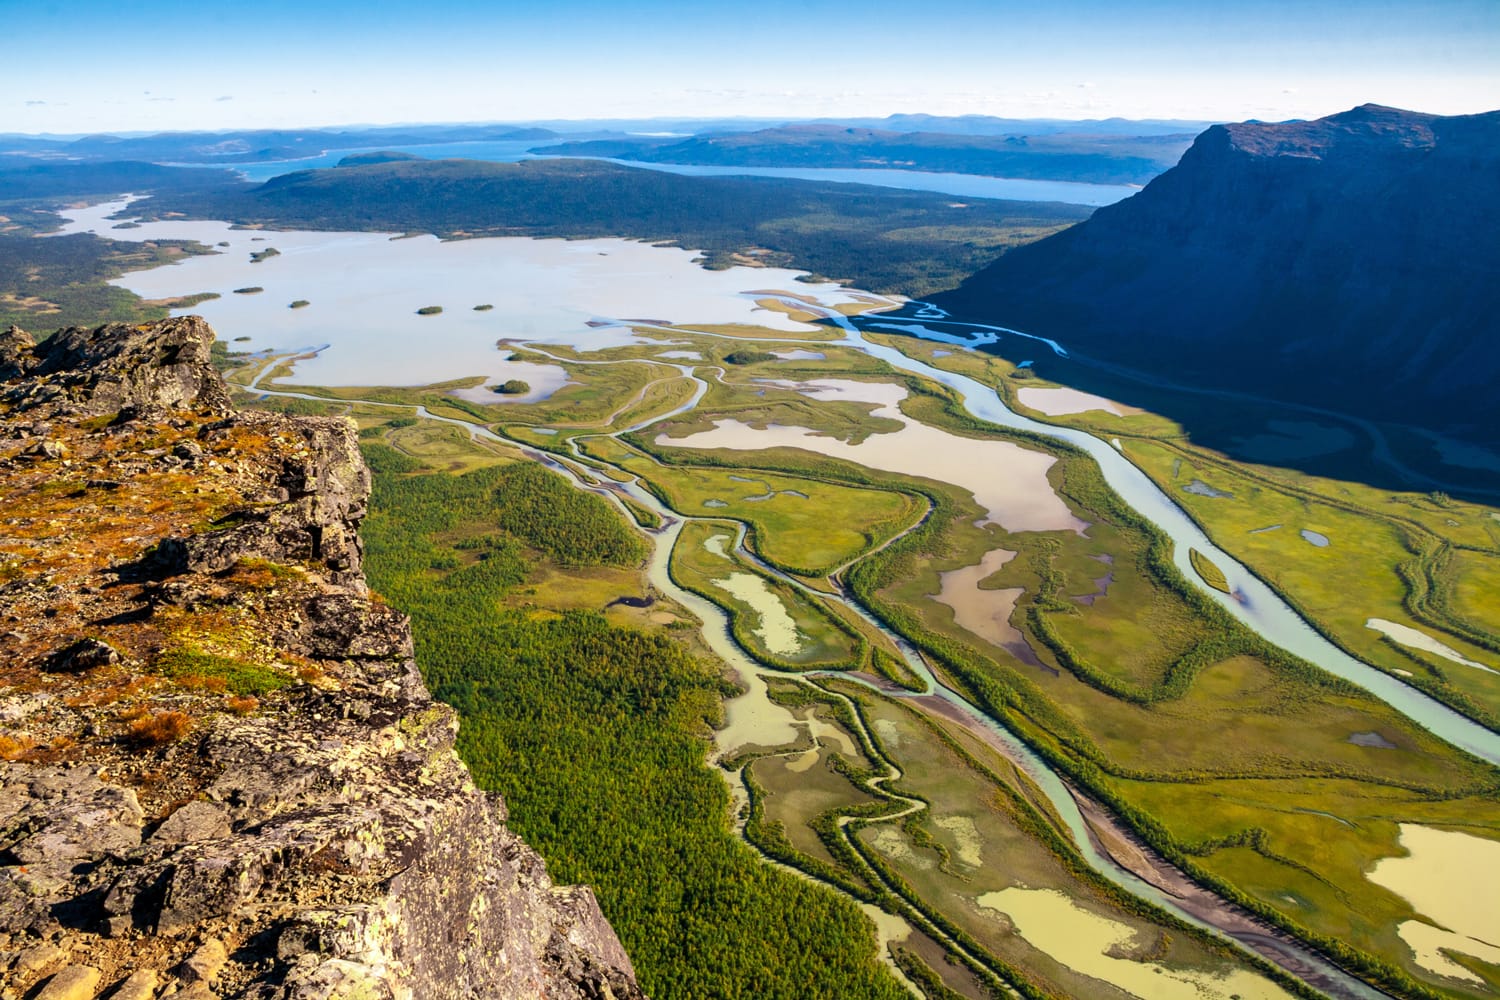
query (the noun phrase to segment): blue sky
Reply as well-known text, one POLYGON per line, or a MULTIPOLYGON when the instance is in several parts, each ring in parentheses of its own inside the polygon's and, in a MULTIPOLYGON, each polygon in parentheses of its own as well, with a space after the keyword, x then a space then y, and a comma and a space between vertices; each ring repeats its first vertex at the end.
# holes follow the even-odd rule
POLYGON ((800 117, 915 112, 1075 118, 1112 116, 1220 119, 1310 117, 1370 101, 1435 112, 1460 113, 1500 108, 1500 0, 927 0, 846 2, 766 0, 749 5, 712 0, 555 0, 551 3, 349 0, 229 2, 222 0, 0 0, 0 34, 7 38, 7 67, 0 81, 0 132, 56 132, 306 126, 358 123, 676 116, 800 117))

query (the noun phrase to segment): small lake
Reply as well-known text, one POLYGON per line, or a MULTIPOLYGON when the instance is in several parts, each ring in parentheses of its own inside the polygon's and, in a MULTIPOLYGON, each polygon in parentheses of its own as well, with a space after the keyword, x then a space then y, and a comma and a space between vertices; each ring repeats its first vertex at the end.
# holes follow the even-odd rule
POLYGON ((826 379, 803 382, 777 382, 779 388, 790 388, 818 401, 840 400, 875 404, 872 415, 901 423, 899 431, 874 434, 858 445, 802 427, 773 424, 758 429, 735 419, 716 419, 713 428, 675 439, 658 433, 656 443, 674 448, 754 450, 782 447, 803 449, 871 468, 951 483, 969 491, 986 514, 977 524, 995 523, 1010 531, 1086 530, 1088 524, 1076 518, 1048 481, 1047 472, 1056 460, 1052 455, 1002 440, 966 438, 907 418, 898 407, 909 391, 902 385, 841 379, 826 379))

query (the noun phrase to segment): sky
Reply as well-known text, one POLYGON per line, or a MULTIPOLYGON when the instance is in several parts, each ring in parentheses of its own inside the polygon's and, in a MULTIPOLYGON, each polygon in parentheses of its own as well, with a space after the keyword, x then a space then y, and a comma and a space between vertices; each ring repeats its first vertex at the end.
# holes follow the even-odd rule
POLYGON ((1316 117, 1370 102, 1450 115, 1500 109, 1500 0, 838 0, 758 0, 754 4, 706 0, 269 0, 0 0, 0 36, 6 37, 6 67, 0 75, 0 132, 71 133, 430 122, 508 122, 577 118, 882 116, 893 113, 970 114, 1078 119, 1108 117, 1226 120, 1316 117))

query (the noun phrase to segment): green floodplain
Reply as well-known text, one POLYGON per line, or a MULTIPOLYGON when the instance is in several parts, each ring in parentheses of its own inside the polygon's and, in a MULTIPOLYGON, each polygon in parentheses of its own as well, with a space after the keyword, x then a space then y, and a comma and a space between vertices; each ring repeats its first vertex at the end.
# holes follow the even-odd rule
MULTIPOLYGON (((1488 997, 1500 990, 1496 905, 1482 878, 1445 882, 1443 857, 1478 871, 1500 840, 1500 776, 1356 687, 1285 654, 1227 616, 1171 565, 1163 538, 1116 498, 1086 455, 970 418, 949 391, 851 348, 819 344, 820 358, 776 359, 747 341, 798 339, 776 330, 679 326, 581 359, 562 347, 516 354, 564 365, 572 382, 545 400, 484 406, 447 395, 453 387, 311 390, 316 399, 263 397, 259 405, 353 416, 376 477, 366 536, 372 586, 414 619, 418 660, 436 693, 463 713, 462 748, 480 783, 504 792, 515 828, 542 851, 558 880, 592 884, 653 997, 1257 997, 1319 994, 1272 965, 1096 874, 1055 805, 979 718, 1000 722, 1068 782, 1099 851, 1206 914, 1254 914, 1267 934, 1289 934, 1348 972, 1400 997, 1488 997), (1011 442, 1032 494, 1045 493, 1057 526, 1008 529, 965 487, 829 455, 831 444, 884 447, 915 427, 967 442, 1011 442), (750 438, 791 427, 813 436, 756 447, 695 446, 729 426, 750 438), (691 377, 653 357, 666 339, 701 354, 691 377), (977 710, 969 716, 926 689, 926 670, 977 710), (860 394, 897 385, 895 410, 860 394), (842 379, 843 396, 806 388, 842 379), (715 628, 732 637, 732 658, 712 638, 715 628)), ((1499 709, 1500 512, 1443 494, 1384 491, 1348 478, 1320 478, 1275 465, 1273 449, 1344 440, 1293 415, 1239 420, 1270 449, 1264 464, 1230 460, 1149 411, 1115 405, 1057 414, 1061 371, 1019 374, 1007 358, 867 332, 921 360, 991 383, 1016 410, 1111 438, 1206 529, 1216 544, 1264 578, 1335 643, 1492 726, 1499 709)), ((1192 566, 1207 586, 1225 588, 1223 570, 1196 552, 1192 566)), ((232 375, 239 381, 287 370, 272 358, 232 375)))

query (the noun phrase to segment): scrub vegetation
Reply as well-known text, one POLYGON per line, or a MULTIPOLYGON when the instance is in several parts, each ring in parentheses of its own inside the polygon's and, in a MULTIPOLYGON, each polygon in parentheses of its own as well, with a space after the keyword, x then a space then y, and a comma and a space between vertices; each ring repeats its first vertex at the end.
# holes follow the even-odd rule
POLYGON ((168 263, 187 254, 208 252, 197 244, 164 241, 141 244, 122 244, 89 234, 76 234, 39 239, 31 235, 0 232, 0 329, 13 324, 41 334, 66 326, 92 326, 111 321, 142 322, 165 318, 176 303, 149 303, 125 290, 105 283, 127 271, 168 263))

